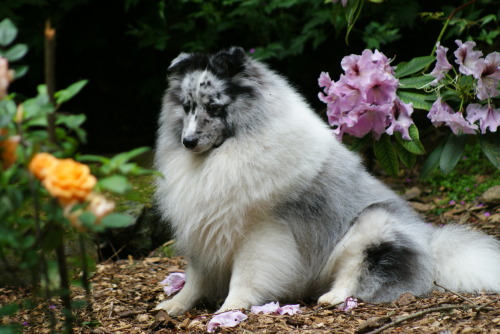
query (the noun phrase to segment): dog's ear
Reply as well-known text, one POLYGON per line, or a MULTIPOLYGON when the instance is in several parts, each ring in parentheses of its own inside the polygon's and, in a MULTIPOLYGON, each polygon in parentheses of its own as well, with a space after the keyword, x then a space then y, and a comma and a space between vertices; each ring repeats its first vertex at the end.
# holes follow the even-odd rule
POLYGON ((190 59, 192 55, 191 54, 182 52, 173 60, 168 68, 168 73, 178 72, 188 64, 188 60, 190 59))
POLYGON ((220 73, 230 77, 232 77, 240 73, 245 69, 245 65, 247 60, 247 56, 244 50, 240 47, 231 47, 231 48, 220 51, 213 56, 210 60, 211 65, 220 73))

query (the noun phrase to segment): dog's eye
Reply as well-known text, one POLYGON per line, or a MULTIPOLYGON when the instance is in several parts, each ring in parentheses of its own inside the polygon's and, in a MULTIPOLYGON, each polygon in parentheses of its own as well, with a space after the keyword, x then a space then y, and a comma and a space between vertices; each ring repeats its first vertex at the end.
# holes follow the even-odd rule
POLYGON ((211 104, 207 104, 206 107, 207 112, 213 116, 221 116, 223 113, 224 109, 225 108, 221 105, 210 103, 211 104))

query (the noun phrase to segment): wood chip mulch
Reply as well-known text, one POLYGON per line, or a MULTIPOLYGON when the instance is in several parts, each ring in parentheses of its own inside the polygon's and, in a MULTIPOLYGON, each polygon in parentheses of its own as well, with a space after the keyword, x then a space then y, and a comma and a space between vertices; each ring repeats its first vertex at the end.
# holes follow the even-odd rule
MULTIPOLYGON (((347 312, 341 310, 336 307, 320 308, 313 304, 301 304, 302 313, 291 316, 254 314, 247 311, 248 319, 233 328, 222 328, 218 330, 223 333, 422 333, 500 333, 500 294, 456 295, 451 292, 435 292, 427 298, 417 298, 409 294, 402 295, 398 300, 390 304, 372 304, 360 302, 358 306, 347 312)), ((153 308, 166 297, 160 283, 169 273, 182 271, 187 263, 180 257, 168 258, 151 257, 140 260, 129 259, 106 264, 99 264, 93 277, 92 306, 93 312, 86 308, 78 310, 74 329, 76 333, 206 333, 206 325, 212 316, 208 310, 199 308, 178 317, 170 317, 163 312, 152 312, 153 308)), ((50 314, 62 319, 60 303, 55 299, 51 306, 44 302, 31 310, 22 310, 13 316, 3 318, 3 323, 15 323, 22 324, 24 333, 49 333, 51 329, 49 319, 50 314)), ((0 291, 0 305, 13 302, 18 302, 29 297, 29 291, 19 287, 2 287, 0 291)), ((83 289, 75 288, 72 295, 75 300, 82 300, 86 297, 83 289)), ((56 331, 60 331, 62 320, 56 326, 56 331)))

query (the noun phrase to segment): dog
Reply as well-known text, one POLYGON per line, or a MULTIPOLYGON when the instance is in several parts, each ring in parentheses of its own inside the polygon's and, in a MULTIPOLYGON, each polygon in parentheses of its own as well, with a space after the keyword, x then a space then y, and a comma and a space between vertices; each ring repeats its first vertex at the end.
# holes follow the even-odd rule
POLYGON ((241 48, 233 47, 213 54, 181 53, 168 68, 168 88, 163 100, 155 152, 155 168, 164 176, 157 179, 155 199, 163 217, 171 223, 179 252, 188 260, 185 286, 176 296, 156 306, 174 316, 182 314, 202 302, 226 298, 217 312, 235 309, 245 309, 271 301, 296 301, 316 297, 321 305, 336 305, 352 295, 367 302, 389 302, 406 292, 423 297, 436 288, 434 281, 453 291, 470 292, 500 292, 500 242, 493 237, 460 225, 433 226, 423 221, 404 200, 365 170, 359 157, 340 143, 328 127, 286 80, 266 65, 249 57, 241 48))

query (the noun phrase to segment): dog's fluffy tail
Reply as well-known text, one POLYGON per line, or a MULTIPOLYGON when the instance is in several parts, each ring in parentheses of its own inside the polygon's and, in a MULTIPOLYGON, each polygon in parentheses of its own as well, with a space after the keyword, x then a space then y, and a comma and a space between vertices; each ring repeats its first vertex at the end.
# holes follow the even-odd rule
POLYGON ((436 229, 433 234, 431 242, 431 251, 435 258, 436 268, 435 282, 449 290, 465 292, 476 293, 483 291, 494 292, 500 292, 500 242, 493 237, 460 225, 447 225, 436 229))

